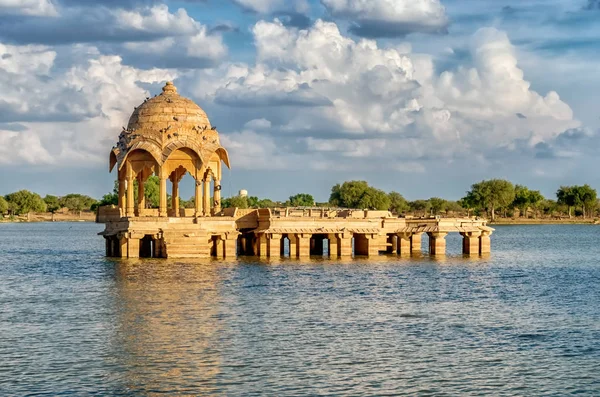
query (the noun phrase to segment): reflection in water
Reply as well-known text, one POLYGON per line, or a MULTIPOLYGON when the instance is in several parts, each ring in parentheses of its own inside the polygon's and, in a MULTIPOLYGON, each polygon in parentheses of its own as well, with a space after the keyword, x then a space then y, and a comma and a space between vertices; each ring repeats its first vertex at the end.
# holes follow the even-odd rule
POLYGON ((116 264, 116 301, 118 305, 117 330, 113 343, 114 355, 125 362, 119 363, 124 367, 123 381, 127 390, 146 393, 208 394, 213 393, 222 358, 216 348, 219 344, 219 276, 217 267, 208 263, 174 263, 150 260, 146 261, 124 261, 116 264))
POLYGON ((434 259, 425 254, 418 258, 381 257, 334 260, 312 258, 301 262, 288 259, 258 261, 246 258, 232 263, 216 261, 113 261, 102 258, 102 241, 95 236, 101 226, 82 224, 0 224, 0 395, 147 396, 157 395, 292 396, 300 395, 405 396, 423 395, 498 396, 576 395, 597 396, 600 385, 600 269, 598 265, 600 230, 597 226, 567 226, 497 227, 492 255, 485 258, 463 258, 460 239, 448 236, 448 258, 434 259))

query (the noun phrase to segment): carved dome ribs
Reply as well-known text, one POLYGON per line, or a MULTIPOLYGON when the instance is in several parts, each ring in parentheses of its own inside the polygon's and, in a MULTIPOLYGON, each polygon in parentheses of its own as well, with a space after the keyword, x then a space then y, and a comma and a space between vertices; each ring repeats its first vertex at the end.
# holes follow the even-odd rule
MULTIPOLYGON (((159 165, 164 163, 174 148, 188 147, 197 153, 203 161, 210 159, 212 155, 222 148, 217 130, 211 124, 205 111, 190 99, 180 96, 172 82, 167 82, 160 95, 145 100, 140 106, 136 107, 129 120, 127 128, 122 130, 117 144, 111 153, 111 169, 116 158, 120 170, 129 152, 136 149, 142 149, 148 151, 157 161, 159 165)), ((225 164, 229 167, 228 158, 225 164)))

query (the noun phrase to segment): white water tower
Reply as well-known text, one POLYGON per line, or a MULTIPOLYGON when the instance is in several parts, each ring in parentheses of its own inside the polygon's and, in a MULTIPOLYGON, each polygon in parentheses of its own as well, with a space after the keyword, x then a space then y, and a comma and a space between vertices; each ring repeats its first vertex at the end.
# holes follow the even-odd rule
POLYGON ((242 197, 248 197, 248 191, 244 189, 243 189, 239 191, 239 196, 242 197))

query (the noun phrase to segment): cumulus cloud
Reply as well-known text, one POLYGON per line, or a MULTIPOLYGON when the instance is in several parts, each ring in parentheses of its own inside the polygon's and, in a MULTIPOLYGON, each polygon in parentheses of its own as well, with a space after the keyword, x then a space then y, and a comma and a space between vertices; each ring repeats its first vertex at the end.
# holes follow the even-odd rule
MULTIPOLYGON (((372 171, 389 168, 409 172, 422 171, 431 164, 477 161, 483 164, 497 151, 526 153, 533 159, 539 143, 550 144, 566 130, 580 127, 570 108, 555 91, 542 95, 533 90, 519 67, 514 49, 505 33, 492 28, 482 29, 474 34, 470 48, 473 65, 436 74, 431 56, 410 53, 406 47, 382 48, 373 40, 355 40, 342 34, 335 23, 318 21, 308 30, 288 28, 277 20, 258 22, 253 29, 258 60, 255 65, 236 64, 198 73, 196 97, 230 107, 254 106, 253 118, 268 120, 269 129, 245 128, 252 131, 229 137, 234 146, 236 138, 260 141, 262 147, 277 147, 279 155, 287 151, 298 163, 287 158, 279 165, 293 168, 297 163, 314 167, 336 164, 336 169, 355 168, 372 171), (273 107, 277 105, 281 107, 274 115, 273 107), (306 100, 298 101, 299 91, 306 100)), ((244 163, 250 167, 258 162, 254 159, 244 163)))
POLYGON ((321 0, 321 2, 333 16, 350 20, 353 24, 350 30, 357 35, 365 37, 393 37, 404 36, 412 32, 435 33, 445 32, 449 22, 444 6, 437 0, 321 0))
POLYGON ((308 0, 231 0, 236 4, 247 10, 261 14, 268 14, 285 11, 291 11, 299 13, 305 13, 309 8, 308 0))
POLYGON ((0 39, 21 44, 36 44, 49 45, 83 43, 92 43, 109 47, 107 52, 119 51, 125 55, 125 60, 137 66, 149 67, 154 66, 196 68, 213 66, 226 56, 227 49, 219 32, 210 32, 206 25, 201 24, 188 15, 185 9, 181 8, 173 12, 164 4, 132 8, 84 7, 65 8, 59 18, 34 19, 30 18, 21 19, 0 18, 0 39))
POLYGON ((0 15, 16 15, 39 16, 53 17, 59 15, 53 3, 49 0, 0 0, 0 15))
POLYGON ((7 164, 54 164, 58 165, 75 164, 104 164, 108 150, 133 110, 149 93, 141 87, 141 83, 151 84, 174 78, 174 73, 159 69, 143 70, 123 65, 120 57, 100 55, 92 49, 86 52, 90 55, 65 70, 55 67, 58 55, 51 49, 40 46, 11 46, 0 44, 0 79, 3 89, 3 100, 0 104, 0 152, 0 162, 7 164), (9 127, 19 125, 18 129, 9 127))

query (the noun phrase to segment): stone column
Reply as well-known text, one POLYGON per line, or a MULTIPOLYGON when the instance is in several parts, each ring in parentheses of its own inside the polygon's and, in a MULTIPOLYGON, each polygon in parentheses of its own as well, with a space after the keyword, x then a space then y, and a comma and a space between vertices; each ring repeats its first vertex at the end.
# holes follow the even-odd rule
POLYGON ((210 188, 211 176, 207 175, 206 179, 204 181, 204 199, 203 210, 204 216, 211 216, 210 199, 210 188))
POLYGON ((129 174, 127 180, 127 207, 126 212, 128 217, 133 217, 134 215, 134 179, 133 174, 129 174))
POLYGON ((339 234, 338 235, 338 255, 341 257, 350 257, 353 255, 352 248, 352 235, 349 233, 341 233, 339 234))
POLYGON ((125 180, 123 179, 119 179, 118 186, 118 204, 120 211, 120 216, 122 217, 126 215, 126 197, 125 180))
POLYGON ((473 255, 471 256, 479 255, 480 251, 480 240, 481 232, 466 232, 461 234, 463 237, 463 254, 468 255, 473 255))
POLYGON ((200 180, 196 180, 195 187, 195 216, 198 217, 203 215, 202 212, 202 183, 200 180))
POLYGON ((267 256, 272 258, 280 256, 281 252, 281 245, 282 247, 281 241, 282 237, 281 234, 270 234, 267 238, 268 248, 267 246, 268 251, 267 256))
POLYGON ((334 234, 329 234, 328 236, 329 246, 328 248, 329 252, 329 256, 332 258, 337 258, 338 256, 338 239, 336 235, 334 234))
POLYGON ((397 235, 396 235, 391 234, 386 236, 386 253, 390 254, 394 254, 397 253, 398 247, 398 243, 397 239, 398 239, 397 235))
POLYGON ((289 252, 290 258, 296 258, 297 256, 297 238, 295 234, 288 234, 289 246, 289 252))
POLYGON ((160 173, 159 174, 160 183, 159 186, 159 216, 162 217, 166 217, 168 216, 167 209, 167 186, 166 182, 167 178, 160 173))
POLYGON ((487 254, 491 253, 491 240, 490 235, 491 237, 492 232, 488 231, 482 231, 482 233, 480 237, 480 244, 479 248, 480 254, 487 254))
POLYGON ((178 183, 179 183, 177 175, 174 175, 174 176, 172 180, 172 208, 174 212, 174 217, 179 217, 179 188, 178 183))
POLYGON ((310 242, 311 234, 310 234, 298 233, 300 234, 296 234, 297 242, 296 250, 298 259, 299 258, 306 258, 310 257, 310 242))
POLYGON ((267 238, 265 233, 261 233, 256 236, 257 238, 257 246, 258 256, 262 258, 268 256, 268 247, 267 238))
POLYGON ((216 179, 214 181, 214 195, 213 193, 214 208, 213 213, 216 214, 220 212, 221 210, 221 189, 220 180, 216 179))
POLYGON ((141 216, 143 208, 144 210, 145 208, 145 189, 143 177, 142 172, 138 177, 138 201, 137 206, 138 216, 141 216))
POLYGON ((398 255, 405 256, 410 256, 411 252, 411 236, 406 234, 400 234, 398 235, 397 236, 397 251, 398 255))
POLYGON ((446 247, 446 242, 445 238, 448 233, 444 232, 428 232, 429 240, 429 249, 430 255, 441 256, 445 255, 446 247))
POLYGON ((419 254, 421 253, 422 245, 422 234, 420 233, 416 233, 411 235, 410 240, 411 250, 411 254, 419 254))
POLYGON ((130 258, 138 258, 139 256, 140 244, 140 240, 143 236, 141 237, 136 235, 130 234, 128 238, 127 239, 127 257, 130 258))
POLYGON ((238 241, 237 239, 237 235, 232 233, 228 233, 223 240, 224 257, 227 259, 232 259, 236 258, 236 250, 238 241))

